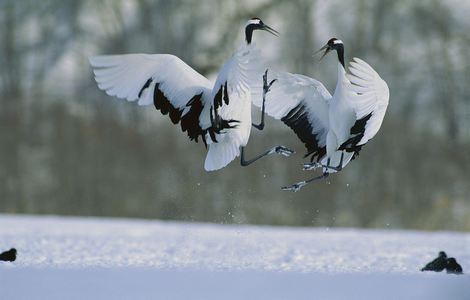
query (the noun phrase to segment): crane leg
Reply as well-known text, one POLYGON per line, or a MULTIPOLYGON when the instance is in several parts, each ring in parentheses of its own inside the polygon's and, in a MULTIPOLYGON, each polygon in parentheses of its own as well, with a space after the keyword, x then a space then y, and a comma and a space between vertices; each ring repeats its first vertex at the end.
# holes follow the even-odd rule
POLYGON ((280 189, 287 191, 298 192, 301 188, 310 183, 314 181, 320 180, 328 177, 329 176, 329 172, 325 172, 321 175, 304 181, 298 182, 290 186, 283 187, 280 189))
POLYGON ((333 166, 330 166, 330 159, 328 159, 327 165, 324 165, 318 162, 306 163, 303 166, 303 170, 314 170, 318 168, 324 168, 334 170, 338 172, 342 170, 343 166, 344 151, 342 151, 341 154, 340 162, 337 167, 333 166))
POLYGON ((252 126, 258 129, 259 130, 263 130, 265 125, 264 123, 265 113, 265 108, 266 94, 269 92, 272 85, 277 79, 273 79, 268 85, 267 78, 268 69, 267 68, 263 76, 263 100, 262 105, 261 120, 259 124, 256 124, 252 123, 252 126))
MULTIPOLYGON (((308 184, 314 181, 320 180, 328 177, 330 172, 326 171, 321 175, 304 181, 298 182, 290 186, 282 187, 281 189, 283 190, 297 192, 303 187, 308 184)), ((340 163, 340 167, 342 166, 343 158, 343 152, 341 158, 340 163)), ((328 158, 327 162, 327 166, 331 165, 330 164, 330 158, 328 158)), ((306 163, 304 166, 304 170, 306 170, 305 165, 307 165, 306 163)), ((318 163, 311 163, 313 164, 317 164, 318 163)), ((322 166, 324 165, 318 164, 322 166)), ((307 164, 310 165, 312 164, 307 164)))
POLYGON ((240 162, 242 166, 247 166, 264 157, 272 154, 275 153, 288 157, 294 153, 296 152, 286 147, 280 145, 272 148, 266 151, 251 159, 247 160, 245 160, 244 151, 245 147, 241 147, 241 158, 240 162))

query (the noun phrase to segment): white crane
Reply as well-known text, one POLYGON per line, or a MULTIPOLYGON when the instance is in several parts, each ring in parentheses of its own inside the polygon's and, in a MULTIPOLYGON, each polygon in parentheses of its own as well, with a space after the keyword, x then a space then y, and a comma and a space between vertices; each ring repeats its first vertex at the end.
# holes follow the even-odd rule
MULTIPOLYGON (((308 152, 304 157, 311 156, 311 162, 304 164, 304 170, 322 168, 324 174, 281 189, 296 192, 309 183, 316 180, 328 177, 330 173, 341 171, 350 161, 356 157, 363 146, 376 135, 381 126, 389 101, 389 90, 387 85, 370 65, 358 58, 354 58, 349 67, 350 74, 346 73, 344 62, 344 46, 341 40, 332 37, 319 51, 325 50, 322 59, 329 51, 336 50, 338 57, 338 67, 337 82, 333 97, 320 82, 307 76, 283 72, 276 75, 277 80, 267 96, 265 105, 267 114, 282 121, 293 130, 306 147, 308 152)), ((263 106, 259 101, 254 101, 255 106, 263 106)))
MULTIPOLYGON (((262 22, 259 18, 251 18, 245 26, 245 41, 225 63, 220 71, 214 84, 193 69, 177 57, 169 54, 133 54, 94 56, 90 58, 90 63, 94 69, 95 78, 99 88, 105 91, 108 95, 133 101, 137 101, 138 105, 152 105, 164 115, 168 114, 174 124, 180 123, 182 131, 187 132, 189 139, 197 141, 200 137, 208 149, 204 166, 205 170, 210 171, 221 169, 241 154, 241 165, 246 166, 264 156, 274 153, 288 156, 294 152, 282 146, 277 146, 250 160, 244 159, 244 148, 247 144, 251 128, 251 87, 261 78, 263 70, 259 50, 251 43, 254 30, 264 30, 278 36, 278 32, 262 22)), ((263 99, 273 82, 267 84, 267 70, 264 77, 263 99)), ((252 124, 260 130, 264 127, 264 122, 258 125, 252 124)))

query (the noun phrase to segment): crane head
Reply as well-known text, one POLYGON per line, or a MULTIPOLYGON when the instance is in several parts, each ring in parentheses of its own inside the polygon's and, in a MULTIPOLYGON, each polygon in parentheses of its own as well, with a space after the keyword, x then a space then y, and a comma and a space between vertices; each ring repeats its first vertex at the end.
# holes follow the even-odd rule
POLYGON ((250 19, 247 23, 245 27, 246 38, 248 43, 252 42, 251 41, 252 33, 255 30, 263 30, 268 32, 276 36, 279 36, 279 32, 269 26, 265 24, 264 24, 262 20, 256 17, 250 19))
POLYGON ((336 38, 331 38, 327 43, 327 44, 317 51, 315 54, 319 53, 324 50, 324 52, 320 59, 320 60, 324 58, 330 51, 335 50, 343 49, 343 42, 340 40, 336 38))

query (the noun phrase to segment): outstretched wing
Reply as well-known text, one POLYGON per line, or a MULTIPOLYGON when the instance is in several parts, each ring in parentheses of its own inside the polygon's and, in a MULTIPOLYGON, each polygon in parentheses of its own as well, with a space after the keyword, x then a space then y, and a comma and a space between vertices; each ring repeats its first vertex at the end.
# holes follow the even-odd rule
POLYGON ((213 106, 219 110, 219 114, 224 118, 228 119, 239 116, 233 116, 236 112, 240 111, 240 106, 247 96, 251 94, 251 90, 254 84, 262 82, 262 73, 264 70, 264 63, 259 49, 258 49, 254 43, 249 45, 243 44, 234 52, 233 56, 226 60, 218 75, 212 92, 213 106))
MULTIPOLYGON (((329 129, 328 104, 331 95, 321 82, 303 75, 280 72, 269 76, 276 79, 266 97, 265 110, 267 114, 282 121, 294 131, 299 138, 305 145, 308 151, 307 156, 313 153, 312 160, 316 157, 320 160, 326 153, 326 137, 329 129)), ((260 108, 262 104, 261 97, 254 97, 253 103, 260 108)))
POLYGON ((210 104, 203 95, 210 95, 211 87, 210 81, 197 72, 176 56, 165 54, 125 54, 123 55, 116 55, 94 56, 89 59, 94 70, 95 78, 99 88, 105 91, 108 95, 133 101, 137 101, 138 105, 147 105, 154 104, 155 108, 165 115, 169 114, 171 121, 175 124, 181 122, 182 131, 187 131, 189 138, 197 140, 198 136, 204 135, 200 123, 200 116, 203 109, 210 104))
POLYGON ((375 136, 380 128, 384 118, 389 101, 389 90, 386 83, 371 66, 364 61, 358 58, 354 58, 349 67, 350 74, 346 75, 351 83, 348 88, 354 92, 350 102, 356 114, 356 122, 351 131, 352 137, 341 146, 340 149, 350 149, 362 146, 375 136))

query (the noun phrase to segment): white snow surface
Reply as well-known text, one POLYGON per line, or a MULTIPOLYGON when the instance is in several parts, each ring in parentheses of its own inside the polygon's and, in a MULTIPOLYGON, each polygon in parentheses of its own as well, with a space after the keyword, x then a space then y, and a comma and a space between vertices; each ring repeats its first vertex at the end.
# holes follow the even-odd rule
POLYGON ((0 251, 15 247, 18 251, 18 258, 14 263, 0 262, 0 299, 388 299, 470 299, 470 276, 430 272, 423 273, 418 270, 436 256, 438 251, 443 250, 457 259, 465 271, 470 269, 470 233, 312 228, 304 228, 186 223, 140 220, 36 216, 0 215, 0 251))

